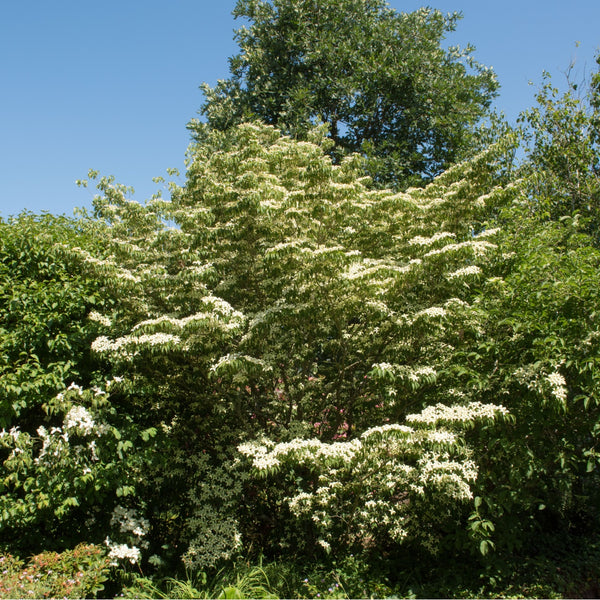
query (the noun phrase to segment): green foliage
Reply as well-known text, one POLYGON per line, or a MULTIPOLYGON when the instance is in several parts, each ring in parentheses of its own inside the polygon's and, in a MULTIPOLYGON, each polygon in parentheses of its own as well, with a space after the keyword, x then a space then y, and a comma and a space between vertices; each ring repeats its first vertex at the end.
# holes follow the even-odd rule
POLYGON ((0 583, 0 598, 94 598, 104 590, 104 584, 108 578, 108 560, 102 547, 81 544, 71 550, 67 550, 59 554, 54 552, 45 552, 32 557, 27 565, 10 555, 0 555, 0 568, 2 572, 0 583))
POLYGON ((472 516, 472 527, 491 520, 497 527, 486 538, 502 544, 508 552, 523 551, 547 529, 575 532, 597 527, 596 509, 599 498, 598 459, 598 376, 597 363, 599 260, 597 241, 598 140, 596 131, 598 74, 593 75, 588 99, 575 99, 573 89, 561 97, 549 83, 538 96, 539 105, 524 116, 530 126, 528 155, 516 186, 520 189, 513 204, 502 209, 497 217, 503 228, 496 241, 509 259, 493 266, 498 278, 490 280, 482 290, 478 303, 484 318, 481 329, 485 332, 471 349, 454 355, 456 373, 467 383, 479 387, 481 398, 503 402, 515 420, 498 435, 480 437, 480 450, 485 456, 479 483, 483 504, 472 516))
POLYGON ((107 318, 99 312, 113 312, 116 298, 102 280, 81 267, 80 255, 103 255, 103 224, 94 220, 23 214, 0 225, 0 268, 3 274, 0 285, 0 370, 2 430, 0 434, 0 542, 13 551, 34 553, 47 548, 64 549, 83 541, 100 542, 109 532, 108 518, 117 498, 134 493, 135 487, 143 478, 141 469, 147 464, 149 440, 157 431, 136 425, 130 415, 119 413, 120 379, 104 375, 91 350, 91 343, 106 327, 107 318))
POLYGON ((62 257, 61 244, 73 246, 96 243, 93 223, 48 215, 37 216, 25 213, 0 224, 0 427, 11 427, 17 418, 21 428, 26 427, 29 419, 35 420, 39 415, 40 405, 48 395, 66 387, 72 381, 90 381, 92 368, 89 347, 98 330, 94 323, 88 320, 90 310, 101 309, 107 301, 97 281, 81 275, 74 264, 62 257))
MULTIPOLYGON (((563 94, 553 85, 549 73, 545 74, 546 82, 537 95, 537 105, 524 113, 521 119, 528 160, 525 164, 524 171, 528 179, 529 207, 539 218, 557 220, 564 216, 579 217, 581 229, 593 237, 595 247, 599 245, 600 217, 600 69, 591 75, 587 90, 581 90, 578 84, 568 79, 568 90, 563 94)), ((600 53, 595 60, 600 66, 600 53)))
POLYGON ((272 591, 273 587, 269 580, 269 573, 260 565, 250 567, 238 564, 236 569, 222 570, 209 582, 206 573, 202 572, 200 577, 183 579, 169 578, 164 581, 160 587, 151 580, 138 577, 132 585, 123 590, 124 598, 197 598, 206 599, 211 598, 220 600, 249 598, 264 599, 272 599, 281 597, 272 591))
POLYGON ((74 384, 43 407, 47 414, 58 426, 47 427, 40 424, 34 435, 15 427, 0 432, 0 445, 6 455, 2 470, 0 508, 2 518, 0 528, 3 540, 13 538, 12 547, 35 548, 42 546, 64 547, 83 539, 97 539, 103 533, 97 529, 103 526, 108 529, 106 508, 115 504, 115 499, 133 494, 143 479, 144 469, 148 461, 147 442, 156 433, 153 429, 139 433, 122 419, 116 419, 107 392, 97 387, 86 392, 74 384), (110 421, 119 423, 120 430, 110 421))
POLYGON ((526 220, 519 209, 512 229, 498 241, 514 252, 503 280, 483 290, 480 305, 486 317, 485 336, 470 351, 454 356, 463 374, 478 385, 484 398, 500 398, 515 419, 498 437, 486 435, 480 441, 486 456, 480 480, 484 514, 496 523, 495 538, 502 538, 509 549, 525 548, 531 536, 548 527, 568 529, 593 526, 599 489, 597 453, 599 420, 597 354, 598 271, 600 256, 587 237, 581 235, 572 219, 542 225, 526 220))
POLYGON ((311 0, 239 0, 232 14, 249 22, 235 33, 241 52, 230 59, 231 78, 220 81, 215 88, 203 85, 206 100, 200 112, 207 118, 207 126, 193 120, 190 127, 201 141, 209 128, 223 131, 244 121, 258 119, 300 139, 305 139, 316 122, 329 123, 329 136, 333 144, 332 155, 338 159, 352 152, 360 152, 368 157, 367 170, 380 185, 401 188, 429 181, 452 163, 465 157, 472 148, 474 127, 486 113, 497 86, 494 73, 473 60, 473 47, 442 49, 442 42, 446 34, 455 29, 459 16, 425 8, 412 13, 396 13, 382 0, 327 0, 316 3, 311 0))
POLYGON ((600 405, 598 393, 600 255, 597 245, 598 142, 598 73, 585 100, 546 86, 527 116, 526 161, 514 169, 517 132, 506 132, 482 152, 448 169, 448 162, 472 150, 470 133, 494 90, 493 76, 476 65, 468 75, 463 55, 439 50, 440 39, 457 20, 427 9, 400 16, 379 2, 344 1, 331 10, 309 11, 306 1, 240 1, 235 12, 251 21, 238 35, 243 54, 232 59, 232 79, 206 91, 208 124, 197 126, 184 188, 170 182, 170 200, 157 196, 142 204, 129 199, 129 189, 91 171, 99 191, 92 216, 76 220, 24 214, 0 225, 0 542, 5 551, 24 557, 47 549, 66 550, 28 565, 5 555, 10 586, 30 581, 34 595, 97 594, 109 564, 129 597, 234 597, 319 596, 554 594, 558 591, 592 589, 594 581, 569 588, 548 566, 555 557, 576 579, 596 559, 595 545, 584 546, 581 562, 569 562, 549 532, 576 539, 585 531, 598 532, 600 405), (548 575, 548 585, 526 579, 516 562, 548 575), (461 119, 447 109, 459 87, 464 93, 461 119), (399 187, 428 183, 402 192, 380 189, 383 181, 399 187), (273 563, 251 568, 265 555, 273 563))

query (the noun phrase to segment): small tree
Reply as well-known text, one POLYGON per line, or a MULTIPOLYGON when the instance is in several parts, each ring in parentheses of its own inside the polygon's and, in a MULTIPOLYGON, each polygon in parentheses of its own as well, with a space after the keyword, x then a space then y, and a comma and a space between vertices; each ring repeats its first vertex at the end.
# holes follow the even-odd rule
MULTIPOLYGON (((545 73, 545 84, 537 95, 537 105, 523 114, 521 118, 527 158, 523 170, 528 175, 529 191, 532 201, 529 206, 538 218, 557 220, 565 216, 578 216, 582 230, 591 235, 597 247, 600 241, 600 70, 592 74, 587 91, 569 79, 567 91, 563 94, 553 85, 549 74, 545 73)), ((595 61, 600 65, 600 54, 595 61)))

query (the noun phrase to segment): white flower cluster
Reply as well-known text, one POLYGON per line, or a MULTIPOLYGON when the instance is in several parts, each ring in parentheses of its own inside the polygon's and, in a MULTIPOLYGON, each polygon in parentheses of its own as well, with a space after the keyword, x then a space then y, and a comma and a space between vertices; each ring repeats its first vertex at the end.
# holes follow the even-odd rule
POLYGON ((431 380, 433 378, 437 375, 436 371, 431 367, 426 366, 413 369, 408 369, 407 374, 407 378, 411 381, 416 383, 423 379, 427 380, 427 379, 431 380))
POLYGON ((443 307, 439 307, 433 306, 435 307, 430 307, 419 312, 414 316, 419 317, 428 317, 432 318, 443 317, 447 314, 445 309, 443 307))
POLYGON ((301 243, 297 240, 293 240, 295 241, 281 242, 274 246, 269 248, 265 251, 265 255, 268 256, 272 254, 276 254, 281 252, 282 250, 295 249, 299 247, 301 243))
POLYGON ((387 261, 371 259, 366 259, 361 262, 355 262, 350 265, 343 274, 346 279, 353 280, 371 276, 383 271, 398 274, 403 274, 408 273, 413 267, 422 263, 421 259, 414 259, 404 266, 399 266, 387 261))
POLYGON ((376 368, 382 371, 386 372, 394 372, 395 370, 395 366, 387 362, 383 362, 379 363, 374 363, 371 368, 376 368))
POLYGON ((482 271, 480 267, 474 265, 470 265, 457 270, 447 275, 447 278, 451 280, 454 279, 469 276, 479 275, 482 271))
POLYGON ((452 460, 446 455, 440 455, 433 453, 425 456, 419 462, 419 479, 423 485, 431 486, 443 490, 444 494, 458 500, 470 500, 473 496, 471 489, 469 484, 476 480, 478 472, 476 465, 472 460, 462 460, 460 461, 452 460))
MULTIPOLYGON (((72 382, 67 389, 67 391, 76 391, 80 397, 83 395, 83 389, 78 385, 73 382, 72 382)), ((62 395, 58 394, 60 395, 56 397, 62 398, 62 395)))
POLYGON ((436 429, 427 433, 427 439, 437 444, 452 444, 456 443, 457 439, 456 435, 451 432, 444 430, 440 429, 436 429))
POLYGON ((341 246, 335 246, 331 247, 320 245, 316 249, 306 248, 302 248, 301 252, 310 254, 314 256, 318 256, 328 254, 343 252, 345 247, 341 246))
POLYGON ((449 406, 439 403, 434 406, 430 406, 426 408, 420 413, 407 415, 406 420, 413 423, 420 423, 432 425, 441 422, 470 422, 479 419, 493 419, 500 415, 508 415, 508 410, 500 405, 488 404, 484 404, 480 402, 472 402, 467 405, 455 405, 449 406))
POLYGON ((414 245, 427 246, 431 245, 441 239, 450 238, 454 238, 456 237, 454 233, 446 232, 437 233, 431 237, 427 238, 421 236, 417 236, 408 241, 409 245, 414 245))
POLYGON ((69 250, 73 253, 78 254, 83 258, 85 263, 91 264, 100 267, 108 267, 112 275, 119 279, 127 280, 139 283, 141 280, 127 269, 121 268, 112 260, 113 256, 107 259, 99 259, 93 256, 88 252, 78 247, 74 247, 69 250))
MULTIPOLYGON (((217 323, 220 328, 227 330, 238 330, 245 321, 244 314, 232 308, 230 304, 220 298, 210 295, 202 298, 201 302, 206 305, 210 305, 211 311, 203 311, 181 318, 165 315, 145 320, 138 323, 133 327, 132 331, 163 324, 168 324, 179 329, 183 329, 192 323, 204 321, 213 324, 217 323)), ((152 345, 180 342, 180 338, 175 335, 157 332, 143 336, 126 336, 113 342, 104 338, 98 338, 94 343, 99 352, 106 352, 112 349, 120 350, 123 346, 139 343, 146 343, 152 345)))
POLYGON ((201 301, 203 303, 212 305, 212 310, 224 316, 225 316, 240 320, 244 320, 244 316, 241 312, 236 310, 227 302, 223 299, 212 295, 209 295, 202 298, 201 301))
MULTIPOLYGON (((181 318, 164 315, 139 322, 133 327, 132 332, 142 329, 163 324, 168 324, 179 329, 183 329, 192 323, 204 321, 213 323, 217 322, 225 330, 239 329, 244 322, 244 315, 240 312, 233 309, 229 303, 210 294, 202 299, 203 304, 211 305, 212 312, 200 312, 181 318)), ((104 337, 96 339, 92 347, 98 352, 107 352, 111 350, 118 350, 125 346, 133 344, 145 344, 154 345, 180 342, 180 338, 176 335, 156 333, 134 336, 126 336, 113 342, 104 337)))
POLYGON ((214 266, 211 262, 207 263, 203 263, 199 261, 194 261, 190 267, 188 267, 187 271, 193 273, 194 275, 201 276, 212 270, 214 266))
POLYGON ((183 328, 191 322, 198 320, 206 320, 211 318, 211 313, 196 313, 196 314, 181 318, 176 318, 168 316, 162 316, 155 318, 142 321, 136 324, 131 330, 134 331, 149 326, 167 323, 179 328, 183 328))
POLYGON ((457 251, 466 248, 471 249, 475 257, 483 256, 489 250, 497 248, 497 246, 485 240, 479 241, 471 240, 454 244, 449 244, 440 248, 431 250, 423 256, 428 257, 444 253, 457 251))
POLYGON ((389 432, 397 432, 405 434, 409 434, 414 433, 414 429, 410 427, 405 425, 395 424, 387 424, 371 428, 362 433, 361 438, 366 439, 374 435, 381 435, 385 434, 389 432))
POLYGON ((370 300, 366 302, 366 305, 372 308, 376 311, 382 314, 386 315, 393 316, 393 312, 383 301, 377 300, 370 300))
POLYGON ((243 364, 248 365, 253 365, 267 371, 271 371, 271 366, 267 364, 262 360, 248 355, 232 354, 231 353, 221 357, 211 365, 211 372, 217 372, 223 365, 236 364, 241 366, 243 364))
POLYGON ((95 421, 85 407, 81 406, 73 406, 65 416, 63 425, 66 431, 72 429, 76 429, 83 433, 83 435, 89 435, 93 433, 96 426, 95 421))
POLYGON ((551 385, 551 392, 555 398, 561 402, 564 402, 567 398, 568 393, 566 380, 560 373, 554 372, 546 377, 547 382, 551 385))
POLYGON ((41 460, 47 453, 50 448, 52 448, 52 456, 57 457, 61 454, 63 444, 69 442, 69 437, 68 432, 64 431, 60 428, 56 427, 52 427, 49 433, 44 426, 40 426, 36 431, 42 442, 42 447, 37 458, 33 460, 37 464, 39 464, 41 460))
POLYGON ((380 371, 384 373, 388 373, 393 377, 399 377, 410 382, 417 383, 422 380, 429 381, 436 377, 437 373, 435 369, 429 366, 424 366, 413 368, 407 366, 395 365, 385 362, 372 364, 372 368, 380 371))
POLYGON ((88 318, 92 321, 98 322, 99 323, 109 328, 112 324, 110 319, 96 311, 91 311, 88 316, 88 318))
POLYGON ((245 443, 238 446, 238 452, 252 458, 252 466, 259 470, 266 470, 281 465, 283 459, 288 459, 292 457, 301 457, 305 461, 319 462, 338 461, 346 462, 352 459, 362 446, 360 440, 356 439, 348 442, 338 442, 331 444, 324 443, 316 439, 295 439, 289 442, 283 442, 270 447, 256 442, 245 443))
POLYGON ((422 366, 424 367, 419 367, 415 369, 413 369, 412 373, 419 377, 429 377, 434 376, 436 375, 436 371, 432 367, 426 366, 422 366))
POLYGON ((120 353, 132 347, 142 346, 147 345, 147 346, 176 345, 181 342, 180 337, 175 335, 163 333, 154 333, 152 334, 145 334, 138 336, 128 335, 130 336, 124 336, 113 341, 105 336, 98 337, 91 345, 92 350, 100 354, 105 353, 120 353))
POLYGON ((12 427, 8 432, 3 428, 1 432, 0 433, 0 439, 3 439, 7 437, 11 437, 13 442, 17 442, 21 434, 18 427, 12 427))
MULTIPOLYGON (((89 411, 81 405, 72 405, 64 417, 62 427, 52 427, 48 430, 42 425, 37 428, 37 435, 42 444, 34 463, 38 465, 45 463, 52 463, 53 469, 58 460, 67 462, 78 467, 82 473, 91 473, 90 464, 100 460, 98 455, 97 440, 110 431, 110 426, 103 422, 97 422, 89 411), (73 435, 77 438, 85 437, 89 439, 86 444, 82 444, 81 439, 71 440, 73 435), (97 439, 89 440, 92 435, 97 439)), ((83 393, 79 386, 72 384, 68 389, 83 393)), ((97 395, 106 393, 98 388, 92 388, 97 395)), ((57 397, 61 399, 65 395, 61 392, 57 397)))
POLYGON ((493 198, 497 194, 500 189, 501 188, 495 188, 488 193, 487 193, 478 197, 473 203, 477 206, 483 207, 485 206, 487 201, 493 198))
POLYGON ((118 560, 127 560, 132 564, 138 564, 141 558, 141 551, 135 546, 130 547, 126 544, 118 544, 114 543, 107 537, 104 544, 109 548, 109 552, 108 556, 111 560, 110 566, 118 566, 118 560))
POLYGON ((449 309, 460 307, 461 308, 470 306, 468 303, 461 299, 454 297, 449 299, 444 303, 445 307, 449 309))
POLYGON ((256 469, 260 470, 264 470, 273 468, 281 464, 279 460, 276 456, 265 451, 264 453, 260 453, 256 454, 253 458, 253 465, 256 469))
POLYGON ((275 456, 269 453, 269 448, 265 445, 255 442, 248 442, 240 445, 237 448, 240 453, 253 459, 253 466, 259 470, 263 470, 272 468, 278 466, 280 462, 275 456))
POLYGON ((115 274, 118 279, 129 281, 136 283, 140 283, 141 281, 140 277, 137 276, 132 273, 128 270, 124 269, 119 269, 115 274))
POLYGON ((476 235, 477 238, 488 237, 493 236, 497 234, 501 231, 500 228, 492 228, 484 230, 476 235))

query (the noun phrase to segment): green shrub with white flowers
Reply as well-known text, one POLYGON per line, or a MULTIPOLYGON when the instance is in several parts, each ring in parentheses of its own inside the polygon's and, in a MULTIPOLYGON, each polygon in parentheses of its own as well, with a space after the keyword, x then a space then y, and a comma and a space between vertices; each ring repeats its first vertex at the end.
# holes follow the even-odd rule
MULTIPOLYGON (((590 232, 590 212, 555 215, 536 201, 538 154, 519 170, 511 163, 518 137, 510 133, 419 189, 387 190, 374 187, 358 154, 332 160, 326 128, 313 128, 301 142, 257 121, 220 131, 205 129, 201 141, 190 147, 185 185, 170 183, 168 199, 158 194, 143 204, 129 198, 129 189, 90 171, 100 193, 94 200, 94 214, 73 220, 25 215, 0 224, 0 373, 2 431, 0 437, 0 546, 5 553, 24 557, 47 550, 67 553, 83 542, 102 549, 113 587, 136 586, 135 573, 161 581, 177 572, 200 573, 204 581, 220 569, 263 560, 306 565, 307 572, 360 564, 362 570, 379 569, 381 588, 403 593, 435 566, 480 574, 493 587, 518 559, 531 557, 531 545, 555 531, 574 536, 599 524, 595 510, 599 496, 598 307, 600 253, 590 232)), ((585 189, 588 198, 597 182, 592 168, 585 189)))

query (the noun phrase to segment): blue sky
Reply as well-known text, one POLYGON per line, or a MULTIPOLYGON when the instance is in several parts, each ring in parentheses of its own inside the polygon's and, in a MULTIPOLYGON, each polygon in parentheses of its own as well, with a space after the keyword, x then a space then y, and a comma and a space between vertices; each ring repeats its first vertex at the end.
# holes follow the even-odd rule
MULTIPOLYGON (((142 202, 158 188, 151 180, 173 166, 185 171, 183 161, 189 138, 185 125, 196 113, 203 100, 198 85, 204 80, 212 85, 228 75, 227 58, 237 51, 232 32, 238 25, 231 15, 236 0, 4 0, 0 5, 0 217, 26 210, 71 214, 76 206, 90 207, 94 190, 82 190, 74 184, 92 168, 136 189, 134 198, 142 202)), ((476 46, 475 58, 495 69, 502 87, 496 105, 511 121, 532 104, 535 90, 528 82, 540 85, 543 70, 551 72, 556 83, 562 83, 570 61, 575 61, 575 76, 581 78, 594 69, 594 56, 600 45, 600 0, 505 0, 494 2, 481 0, 432 0, 426 4, 445 12, 461 11, 464 17, 448 43, 476 46)), ((413 11, 425 3, 411 0, 390 0, 390 6, 400 11, 413 11)))

